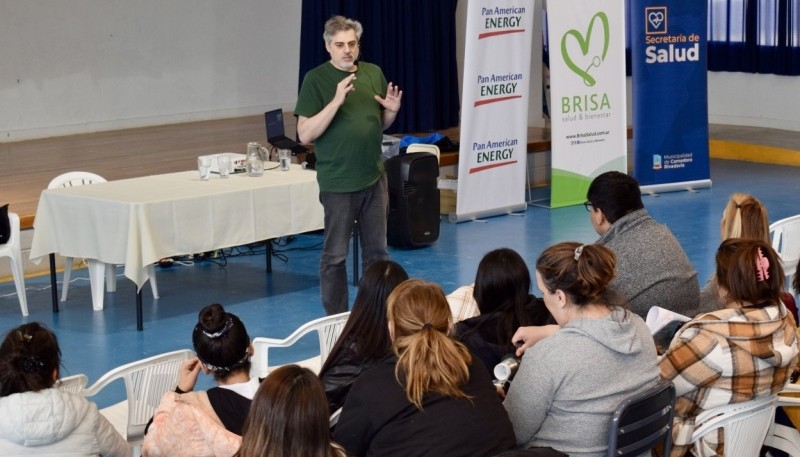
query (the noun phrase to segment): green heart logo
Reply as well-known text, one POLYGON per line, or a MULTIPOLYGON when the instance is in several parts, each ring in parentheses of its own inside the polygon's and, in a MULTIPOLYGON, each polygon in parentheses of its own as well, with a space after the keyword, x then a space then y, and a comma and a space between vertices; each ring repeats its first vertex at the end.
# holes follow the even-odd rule
POLYGON ((581 78, 586 85, 591 87, 595 85, 596 81, 589 73, 593 67, 599 67, 601 63, 605 60, 609 45, 609 25, 607 15, 603 12, 599 12, 594 15, 590 21, 584 38, 579 31, 572 29, 568 30, 563 36, 561 42, 561 50, 562 56, 568 68, 581 78), (603 27, 603 48, 602 55, 591 57, 591 61, 585 69, 578 66, 569 54, 567 47, 567 38, 574 37, 582 53, 582 59, 578 60, 585 62, 585 59, 589 53, 592 34, 594 25, 599 20, 603 27))

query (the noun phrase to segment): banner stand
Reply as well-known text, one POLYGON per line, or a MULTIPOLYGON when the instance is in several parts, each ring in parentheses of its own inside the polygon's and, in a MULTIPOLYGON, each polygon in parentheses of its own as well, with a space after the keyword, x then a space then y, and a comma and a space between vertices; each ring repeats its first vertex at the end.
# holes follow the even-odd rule
POLYGON ((481 211, 476 211, 468 213, 456 214, 458 213, 450 213, 447 220, 451 223, 458 223, 468 221, 478 220, 490 217, 502 215, 512 215, 515 213, 524 213, 526 210, 528 205, 525 203, 499 208, 493 208, 481 211))
POLYGON ((448 220, 454 223, 526 210, 527 141, 532 37, 536 16, 534 12, 536 2, 519 2, 515 0, 468 0, 467 7, 459 150, 456 215, 449 215, 448 220))
POLYGON ((712 182, 709 178, 703 180, 688 181, 682 182, 668 183, 640 186, 640 189, 643 194, 654 195, 660 193, 682 191, 688 191, 692 192, 701 189, 712 188, 712 182))

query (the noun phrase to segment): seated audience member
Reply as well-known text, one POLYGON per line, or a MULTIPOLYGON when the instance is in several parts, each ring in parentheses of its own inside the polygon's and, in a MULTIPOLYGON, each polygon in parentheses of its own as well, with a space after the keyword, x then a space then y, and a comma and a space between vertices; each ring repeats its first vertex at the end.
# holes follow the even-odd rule
POLYGON ((273 370, 261 384, 252 403, 251 409, 244 426, 244 433, 241 446, 235 457, 346 457, 342 448, 331 441, 328 410, 326 396, 319 378, 311 370, 294 365, 286 365, 273 370))
MULTIPOLYGON (((661 377, 674 382, 677 396, 671 456, 683 456, 691 446, 691 437, 695 429, 695 417, 705 410, 727 404, 747 401, 760 396, 775 394, 783 388, 798 360, 798 345, 794 325, 780 301, 784 280, 784 275, 777 255, 767 242, 750 239, 728 239, 720 245, 716 258, 716 271, 720 294, 727 308, 697 316, 679 330, 660 362, 661 377)), ((699 456, 721 455, 723 438, 721 428, 718 433, 707 434, 701 441, 699 456)))
POLYGON ((426 456, 435 457, 457 455, 491 456, 514 447, 513 430, 496 391, 485 369, 478 359, 473 358, 465 346, 448 335, 451 328, 451 314, 444 295, 438 285, 414 279, 399 284, 388 298, 388 326, 396 358, 389 359, 360 375, 349 393, 334 432, 334 439, 352 456, 426 456))
POLYGON ((456 323, 454 337, 465 344, 473 355, 479 358, 491 374, 495 365, 501 361, 503 357, 517 350, 510 340, 519 326, 535 326, 555 323, 542 300, 531 295, 531 280, 528 268, 521 256, 513 250, 506 248, 492 250, 484 256, 479 264, 475 280, 474 295, 481 315, 456 323))
POLYGON ((586 206, 594 229, 601 236, 596 243, 607 246, 616 256, 616 274, 611 285, 628 300, 630 309, 644 319, 651 306, 657 306, 691 317, 698 313, 699 293, 697 274, 677 239, 667 227, 656 222, 644 207, 638 182, 634 178, 620 172, 612 171, 601 174, 593 180, 588 189, 586 206))
MULTIPOLYGON (((760 201, 751 195, 742 193, 734 193, 730 197, 723 210, 720 222, 720 241, 735 238, 757 239, 769 243, 768 213, 765 207, 760 201)), ((720 297, 716 278, 713 274, 701 291, 700 298, 700 312, 709 312, 724 308, 724 303, 720 297)))
POLYGON ((61 359, 61 352, 55 335, 39 323, 33 322, 17 327, 9 332, 0 346, 0 456, 24 456, 37 455, 60 456, 104 456, 127 457, 132 453, 128 444, 100 412, 94 403, 79 395, 61 391, 56 387, 61 359))
POLYGON ((364 371, 392 354, 391 343, 387 326, 386 301, 393 289, 408 278, 404 269, 397 263, 387 260, 379 260, 374 262, 365 270, 360 282, 360 286, 349 317, 339 337, 322 367, 319 376, 323 383, 328 401, 331 414, 341 407, 355 379, 364 371))
POLYGON ((243 425, 259 383, 258 379, 249 377, 250 359, 253 352, 250 339, 243 323, 236 315, 226 312, 221 304, 212 304, 203 308, 192 334, 193 347, 197 355, 182 364, 177 390, 165 394, 146 432, 142 452, 146 456, 196 456, 200 455, 231 456, 239 448, 243 425), (217 386, 205 392, 193 392, 200 372, 213 376, 217 386))
MULTIPOLYGON (((536 446, 551 447, 572 456, 606 456, 608 441, 608 425, 614 411, 625 398, 658 383, 657 357, 654 342, 643 320, 637 315, 627 310, 624 298, 609 287, 615 272, 615 257, 609 249, 599 244, 581 245, 572 241, 551 246, 542 253, 536 263, 536 279, 546 305, 560 327, 554 334, 542 339, 525 351, 515 378, 503 403, 512 422, 518 445, 528 448, 536 446)), ((532 342, 523 327, 514 337, 514 341, 523 340, 528 347, 532 342)))

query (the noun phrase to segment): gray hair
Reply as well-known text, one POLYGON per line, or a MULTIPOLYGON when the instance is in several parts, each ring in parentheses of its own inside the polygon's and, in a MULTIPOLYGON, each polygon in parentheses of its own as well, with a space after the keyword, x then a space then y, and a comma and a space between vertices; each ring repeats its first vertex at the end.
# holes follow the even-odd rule
POLYGON ((323 38, 326 44, 330 44, 332 40, 333 35, 341 31, 354 30, 359 41, 364 30, 360 22, 343 16, 338 15, 332 17, 326 21, 324 28, 323 38))

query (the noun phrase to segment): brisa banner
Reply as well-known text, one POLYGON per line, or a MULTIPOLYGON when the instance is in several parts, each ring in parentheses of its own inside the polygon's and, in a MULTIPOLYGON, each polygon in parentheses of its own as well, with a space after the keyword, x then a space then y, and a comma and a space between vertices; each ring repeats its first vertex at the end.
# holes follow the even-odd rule
POLYGON ((527 122, 530 76, 530 63, 535 1, 527 0, 469 0, 467 13, 460 135, 459 166, 456 211, 450 218, 451 223, 526 210, 525 192, 527 159, 527 122))
POLYGON ((650 0, 632 0, 631 5, 631 58, 632 62, 634 175, 640 183, 644 191, 663 191, 710 187, 708 128, 706 36, 707 30, 707 3, 702 1, 650 0))
POLYGON ((559 0, 548 2, 547 12, 552 110, 551 121, 552 169, 550 207, 559 207, 584 203, 590 182, 598 175, 609 170, 627 172, 627 142, 624 3, 620 0, 559 0))

